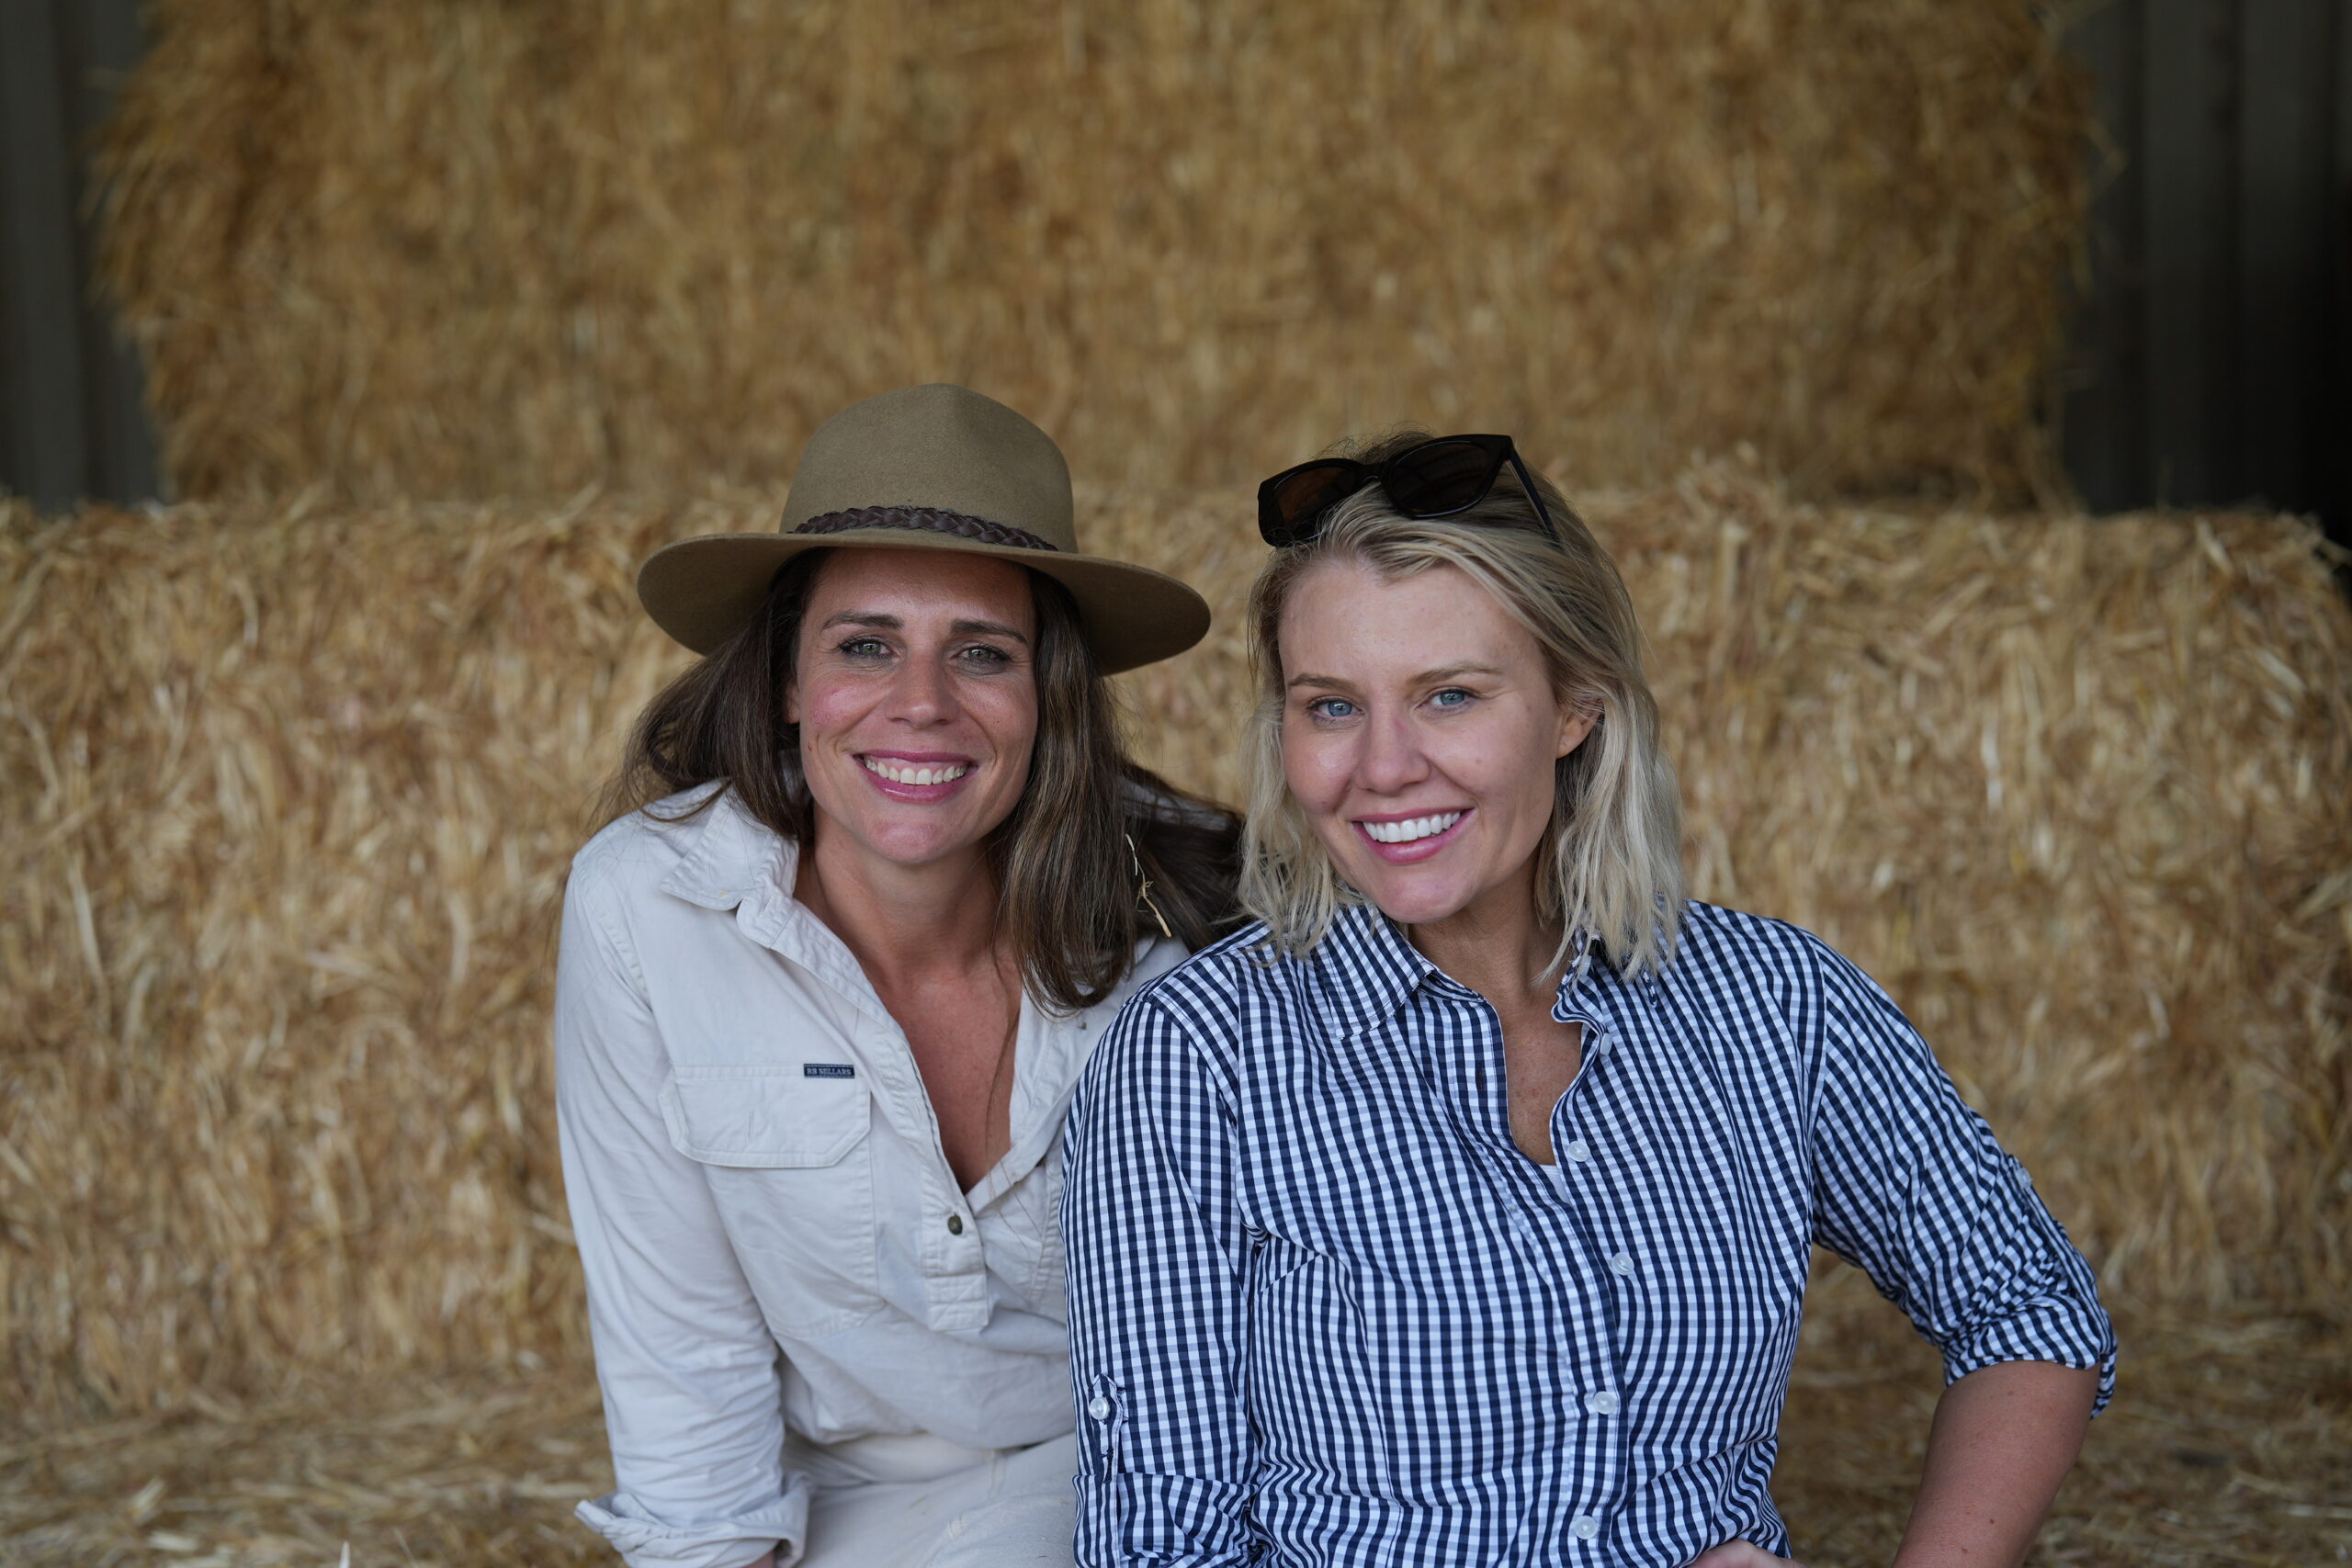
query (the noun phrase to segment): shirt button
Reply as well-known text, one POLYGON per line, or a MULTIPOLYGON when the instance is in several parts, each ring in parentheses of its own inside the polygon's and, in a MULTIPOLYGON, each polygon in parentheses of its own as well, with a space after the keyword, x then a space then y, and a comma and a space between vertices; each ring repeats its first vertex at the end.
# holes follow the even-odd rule
POLYGON ((1631 1277, 1636 1272, 1636 1265, 1631 1254, 1621 1251, 1610 1259, 1610 1266, 1613 1272, 1622 1277, 1631 1277))
POLYGON ((1590 1150, 1587 1142, 1579 1138, 1569 1143, 1565 1151, 1568 1159, 1572 1162, 1580 1164, 1588 1162, 1590 1156, 1590 1150))
POLYGON ((1105 1396, 1097 1394, 1087 1405, 1087 1412, 1090 1417, 1098 1422, 1107 1421, 1112 1415, 1113 1407, 1111 1401, 1105 1396))
POLYGON ((1593 1414, 1605 1416, 1616 1414, 1621 1408, 1620 1396, 1613 1391, 1602 1390, 1588 1394, 1584 1402, 1588 1410, 1593 1414))
POLYGON ((1589 1515, 1578 1515, 1574 1517, 1570 1525, 1570 1531, 1578 1540, 1590 1541, 1596 1539, 1600 1531, 1600 1522, 1595 1517, 1589 1515))
POLYGON ((950 1234, 954 1235, 962 1235, 965 1226, 961 1214, 950 1214, 945 1224, 950 1234))

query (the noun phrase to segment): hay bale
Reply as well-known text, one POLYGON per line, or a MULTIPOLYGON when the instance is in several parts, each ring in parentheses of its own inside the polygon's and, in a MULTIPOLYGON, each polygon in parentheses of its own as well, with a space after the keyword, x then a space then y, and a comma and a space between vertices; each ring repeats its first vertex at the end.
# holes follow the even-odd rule
MULTIPOLYGON (((12 1091, 0 1110, 0 1371, 36 1410, 145 1408, 196 1388, 265 1391, 314 1377, 582 1353, 579 1290, 557 1182, 545 1039, 559 881, 625 722, 678 659, 634 612, 630 564, 665 537, 767 522, 775 494, 736 491, 669 510, 585 496, 558 509, 446 505, 313 512, 300 502, 89 513, 45 526, 17 506, 0 529, 1 1026, 12 1091)), ((1701 468, 1668 488, 1596 498, 1597 525, 1629 568, 1690 807, 1690 856, 1702 894, 1809 923, 1871 967, 1918 1019, 2124 1294, 2178 1303, 2332 1303, 2346 1286, 2347 1021, 2352 1020, 2352 627, 2302 521, 2251 516, 2031 519, 1802 506, 1742 473, 1701 468)), ((1128 680, 1146 754, 1180 778, 1230 795, 1240 592, 1258 561, 1241 492, 1084 494, 1091 538, 1198 581, 1226 617, 1201 650, 1128 680)))
POLYGON ((1081 471, 1147 485, 1235 482, 1300 459, 1330 435, 1416 411, 1453 428, 1510 430, 1589 487, 1664 480, 1693 453, 1751 445, 1807 494, 1941 487, 2020 496, 2052 471, 2031 422, 2081 217, 2088 96, 2028 0, 1762 0, 1730 7, 1576 0, 1508 7, 1111 0, 1012 10, 978 1, 717 6, 675 0, 492 6, 157 0, 151 52, 129 84, 107 142, 107 279, 146 357, 167 468, 184 497, 329 489, 367 499, 567 493, 591 480, 651 491, 783 477, 814 421, 851 399, 916 379, 962 379, 1014 403, 1065 437, 1081 471))
POLYGON ((553 1147, 546 1043, 555 900, 616 728, 649 695, 662 656, 626 590, 630 564, 676 521, 647 511, 380 513, 311 518, 299 502, 244 516, 195 506, 138 513, 96 510, 40 530, 13 513, 0 579, 12 626, 0 655, 0 761, 12 914, 0 931, 0 1034, 12 1049, 12 1093, 0 1129, 0 1204, 19 1245, 0 1254, 10 1371, 38 1405, 140 1405, 184 1386, 264 1387, 288 1371, 571 1351, 583 1328, 553 1147))

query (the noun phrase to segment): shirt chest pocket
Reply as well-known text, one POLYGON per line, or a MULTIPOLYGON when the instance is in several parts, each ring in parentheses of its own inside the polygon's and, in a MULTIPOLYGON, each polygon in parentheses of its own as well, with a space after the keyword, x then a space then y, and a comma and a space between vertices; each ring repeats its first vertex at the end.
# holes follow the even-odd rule
POLYGON ((865 1085, 854 1077, 808 1077, 798 1064, 788 1067, 682 1066, 664 1083, 660 1102, 670 1141, 676 1151, 702 1166, 719 1216, 772 1328, 795 1337, 811 1338, 852 1327, 881 1308, 876 1274, 876 1205, 869 1134, 874 1110, 865 1085))

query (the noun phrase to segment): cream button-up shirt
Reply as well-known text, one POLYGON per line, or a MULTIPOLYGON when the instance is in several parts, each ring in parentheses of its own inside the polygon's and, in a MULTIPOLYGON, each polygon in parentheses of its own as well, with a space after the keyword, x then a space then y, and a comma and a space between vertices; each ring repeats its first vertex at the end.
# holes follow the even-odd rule
MULTIPOLYGON (((1148 942, 1119 994, 1070 1018, 1023 1000, 1016 1032, 1009 1153, 967 1193, 950 1170, 910 1047, 844 943, 792 897, 797 851, 725 795, 697 815, 667 824, 636 812, 608 826, 575 857, 565 904, 555 1005, 556 1089, 565 1189, 583 1269, 617 1490, 577 1509, 636 1568, 739 1568, 781 1540, 787 1563, 802 1540, 810 1483, 790 1468, 786 1437, 815 1445, 875 1435, 925 1433, 980 1450, 1030 1445, 1072 1430, 1062 1257, 1057 1226, 1062 1122, 1080 1067, 1127 995, 1184 956, 1174 942, 1148 942)), ((671 817, 714 786, 656 806, 671 817)))

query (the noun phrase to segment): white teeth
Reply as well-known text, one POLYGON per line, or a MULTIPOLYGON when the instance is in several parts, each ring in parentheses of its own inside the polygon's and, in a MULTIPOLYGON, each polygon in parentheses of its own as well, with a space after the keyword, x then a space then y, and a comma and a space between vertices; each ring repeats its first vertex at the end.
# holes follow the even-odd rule
POLYGON ((1443 832, 1458 822, 1464 814, 1459 811, 1386 823, 1366 822, 1362 824, 1370 837, 1383 843, 1400 843, 1413 841, 1443 832))
POLYGON ((891 762, 871 757, 859 759, 866 769, 888 781, 907 784, 930 784, 949 782, 969 772, 969 764, 916 765, 891 762))

